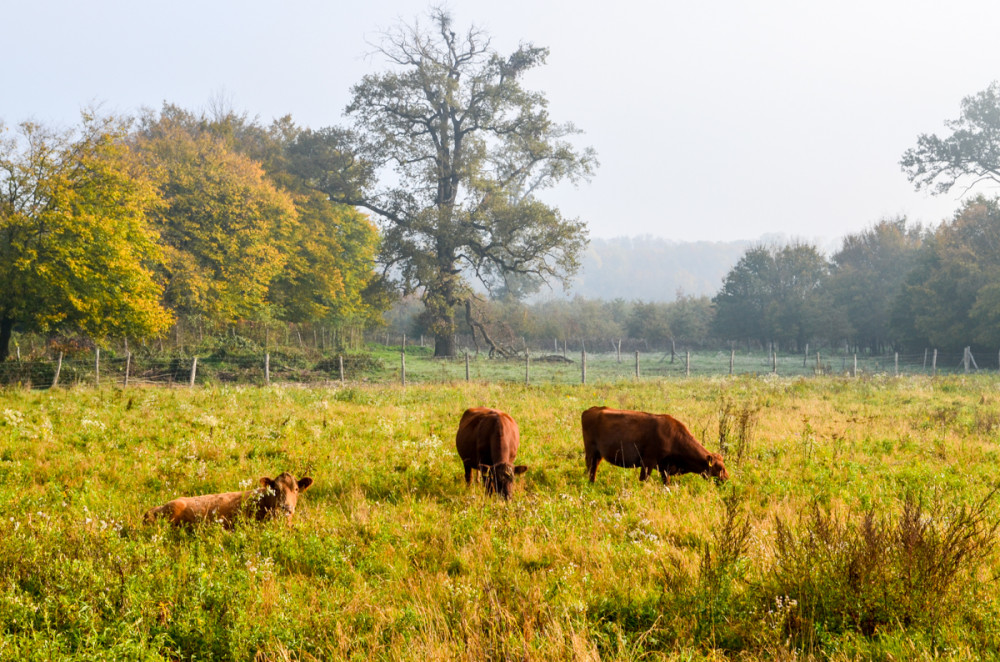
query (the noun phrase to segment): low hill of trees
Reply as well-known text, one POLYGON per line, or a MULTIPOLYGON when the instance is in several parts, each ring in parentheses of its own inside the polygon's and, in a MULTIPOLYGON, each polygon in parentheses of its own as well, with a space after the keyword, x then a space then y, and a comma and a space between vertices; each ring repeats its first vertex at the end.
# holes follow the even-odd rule
POLYGON ((712 296, 717 292, 727 272, 753 242, 747 240, 682 242, 649 235, 606 239, 592 237, 589 247, 582 256, 580 274, 573 280, 570 293, 590 299, 612 300, 617 298, 636 299, 649 302, 666 302, 675 300, 679 292, 693 296, 712 296))

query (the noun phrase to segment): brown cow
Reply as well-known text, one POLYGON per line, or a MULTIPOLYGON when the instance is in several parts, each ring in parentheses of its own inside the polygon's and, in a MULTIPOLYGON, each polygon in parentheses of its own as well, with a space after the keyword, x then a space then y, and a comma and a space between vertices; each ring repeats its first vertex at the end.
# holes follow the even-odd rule
POLYGON ((295 510, 298 498, 314 481, 308 476, 297 481, 292 474, 285 472, 274 479, 264 477, 260 479, 260 487, 246 491, 177 498, 163 505, 152 508, 145 515, 145 522, 151 522, 159 517, 167 518, 173 525, 189 525, 204 521, 219 522, 228 527, 240 516, 259 521, 281 515, 291 518, 295 510))
POLYGON ((597 468, 602 458, 616 466, 628 468, 640 467, 640 480, 644 481, 654 470, 658 470, 664 483, 668 484, 670 475, 696 472, 723 482, 729 478, 721 455, 712 453, 696 440, 684 424, 671 416, 593 406, 581 415, 586 464, 590 482, 594 482, 597 468))
POLYGON ((505 498, 510 499, 514 475, 524 473, 529 468, 524 465, 513 466, 519 444, 519 427, 509 414, 495 409, 477 407, 466 410, 462 415, 456 437, 456 446, 464 467, 466 484, 471 484, 472 469, 480 470, 487 494, 498 493, 505 498))

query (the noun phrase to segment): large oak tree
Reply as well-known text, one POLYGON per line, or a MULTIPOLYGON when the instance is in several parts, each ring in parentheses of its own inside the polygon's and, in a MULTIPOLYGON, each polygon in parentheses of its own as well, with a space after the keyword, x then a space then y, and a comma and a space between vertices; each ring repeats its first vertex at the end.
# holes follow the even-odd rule
MULTIPOLYGON (((574 182, 591 175, 597 164, 593 149, 576 149, 567 139, 578 132, 571 124, 556 124, 549 116, 545 96, 522 86, 524 75, 545 62, 548 50, 525 43, 506 56, 493 49, 488 35, 474 27, 456 34, 449 12, 440 9, 431 12, 431 27, 405 25, 387 34, 377 50, 390 62, 391 71, 369 75, 354 87, 346 115, 353 121, 352 151, 361 161, 331 160, 331 169, 354 170, 354 179, 325 174, 315 179, 333 197, 372 210, 382 222, 381 261, 401 282, 405 290, 421 292, 435 338, 435 356, 455 354, 456 310, 471 294, 465 274, 472 274, 492 290, 504 287, 512 275, 564 281, 578 269, 578 255, 586 243, 584 223, 563 217, 558 209, 542 202, 537 194, 563 180, 574 182)), ((328 130, 323 136, 339 140, 348 134, 328 130)))

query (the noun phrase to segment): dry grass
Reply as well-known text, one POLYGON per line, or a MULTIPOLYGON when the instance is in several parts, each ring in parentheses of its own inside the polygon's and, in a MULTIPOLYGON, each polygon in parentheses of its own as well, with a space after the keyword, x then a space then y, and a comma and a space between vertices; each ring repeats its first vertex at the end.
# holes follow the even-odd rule
POLYGON ((472 660, 831 659, 989 658, 1000 646, 1000 607, 990 588, 1000 569, 995 539, 998 506, 992 494, 998 457, 993 421, 1000 416, 1000 383, 993 378, 705 379, 584 386, 459 384, 419 387, 151 389, 0 393, 0 659, 472 660), (594 404, 672 413, 717 451, 721 439, 734 460, 733 480, 721 487, 692 475, 677 479, 668 490, 655 481, 639 484, 636 472, 605 467, 591 486, 584 473, 578 414, 594 404), (245 482, 285 470, 315 478, 291 525, 181 531, 140 524, 144 508, 178 495, 241 489, 245 482), (519 461, 531 466, 508 503, 465 489, 453 435, 462 409, 473 404, 505 408, 523 430, 519 461))

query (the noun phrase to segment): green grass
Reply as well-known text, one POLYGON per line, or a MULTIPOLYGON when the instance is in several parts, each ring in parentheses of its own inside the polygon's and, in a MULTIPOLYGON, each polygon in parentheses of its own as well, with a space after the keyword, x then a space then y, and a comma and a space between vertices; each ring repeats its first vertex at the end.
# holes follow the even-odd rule
POLYGON ((1000 648, 1000 605, 994 587, 1000 564, 991 528, 1000 517, 1000 504, 990 497, 1000 456, 1000 380, 993 377, 745 378, 705 378, 572 384, 464 383, 464 364, 457 382, 416 386, 140 388, 0 390, 0 659, 325 660, 527 659, 531 660, 766 659, 993 659, 1000 648), (723 411, 751 419, 742 437, 731 427, 726 441, 731 481, 722 487, 693 475, 676 478, 669 488, 602 463, 593 486, 585 478, 578 414, 593 404, 672 413, 716 451, 723 411), (142 512, 175 496, 234 490, 285 470, 315 478, 291 524, 179 530, 142 524, 142 512), (466 489, 453 441, 459 415, 472 404, 500 407, 518 419, 523 439, 517 462, 529 465, 509 503, 466 489))

